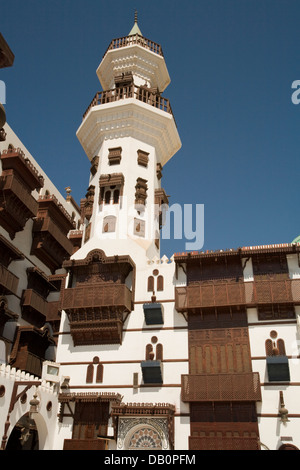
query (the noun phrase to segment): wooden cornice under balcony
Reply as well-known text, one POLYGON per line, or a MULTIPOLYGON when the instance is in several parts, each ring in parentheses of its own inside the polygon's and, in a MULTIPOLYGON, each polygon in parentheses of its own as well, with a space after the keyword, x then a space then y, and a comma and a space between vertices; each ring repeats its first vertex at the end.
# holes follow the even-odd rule
POLYGON ((183 402, 187 402, 230 401, 236 401, 240 402, 245 401, 261 401, 261 394, 259 372, 253 372, 251 373, 221 374, 208 374, 182 375, 181 388, 181 398, 183 402))
POLYGON ((175 288, 175 308, 181 312, 215 307, 232 306, 242 306, 254 307, 258 305, 273 304, 296 304, 300 305, 300 279, 290 279, 278 280, 274 279, 256 280, 252 282, 245 282, 241 281, 235 282, 229 282, 217 280, 194 283, 188 286, 175 288))

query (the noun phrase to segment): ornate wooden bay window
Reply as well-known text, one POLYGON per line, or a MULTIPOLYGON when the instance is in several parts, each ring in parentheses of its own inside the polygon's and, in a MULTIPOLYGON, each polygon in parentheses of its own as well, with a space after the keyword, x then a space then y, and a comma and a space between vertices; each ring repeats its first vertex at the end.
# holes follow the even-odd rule
POLYGON ((70 280, 68 288, 62 290, 61 307, 67 314, 74 345, 97 344, 122 344, 123 324, 127 316, 131 311, 134 297, 134 287, 135 265, 129 256, 118 256, 108 257, 100 250, 94 250, 83 260, 74 260, 66 261, 63 266, 69 271, 70 280), (127 281, 131 276, 131 289, 127 286, 127 281))
POLYGON ((19 278, 8 269, 9 266, 12 261, 20 260, 24 259, 24 255, 0 234, 0 257, 1 261, 0 266, 0 295, 5 295, 16 294, 17 292, 19 282, 19 278))
POLYGON ((43 187, 44 181, 43 177, 39 175, 37 171, 28 158, 25 158, 25 155, 21 149, 16 149, 11 147, 1 153, 2 173, 0 177, 0 223, 9 234, 13 240, 15 234, 23 229, 28 219, 35 217, 38 210, 38 204, 36 200, 30 193, 35 189, 39 189, 43 187))
POLYGON ((75 228, 75 223, 67 212, 59 202, 54 195, 45 195, 38 198, 38 213, 33 225, 33 238, 31 250, 31 254, 37 256, 52 272, 61 267, 64 260, 69 258, 73 252, 73 244, 68 238, 68 232, 75 228))
POLYGON ((123 194, 124 186, 124 175, 121 173, 111 173, 113 174, 101 175, 99 181, 100 190, 99 199, 99 205, 106 204, 119 204, 121 198, 123 194))
POLYGON ((19 326, 17 329, 15 339, 10 358, 10 365, 14 367, 39 377, 41 377, 42 371, 42 364, 46 357, 46 352, 49 347, 56 345, 52 337, 51 337, 48 329, 40 329, 33 326, 19 326))
POLYGON ((22 307, 22 317, 27 321, 37 327, 42 327, 45 323, 47 318, 49 305, 47 298, 51 291, 55 291, 58 289, 50 282, 48 277, 41 271, 37 268, 28 268, 27 271, 28 282, 27 287, 23 292, 21 303, 22 307))
POLYGON ((155 212, 159 219, 159 228, 160 228, 164 225, 165 221, 165 215, 167 208, 169 205, 169 199, 163 188, 160 188, 155 190, 155 206, 156 210, 155 212))
POLYGON ((118 405, 122 399, 121 395, 114 393, 106 392, 102 393, 60 393, 59 398, 60 405, 59 421, 63 422, 64 417, 73 417, 73 430, 72 439, 64 439, 64 450, 105 450, 107 445, 108 440, 113 438, 113 436, 108 436, 108 423, 110 415, 110 409, 113 404, 118 405))

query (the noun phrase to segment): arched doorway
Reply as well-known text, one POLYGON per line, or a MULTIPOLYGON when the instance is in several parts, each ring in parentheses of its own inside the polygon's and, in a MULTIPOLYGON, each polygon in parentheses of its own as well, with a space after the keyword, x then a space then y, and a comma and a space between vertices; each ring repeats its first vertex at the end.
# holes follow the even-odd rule
POLYGON ((39 450, 39 444, 38 433, 35 421, 31 418, 27 412, 17 423, 13 429, 10 435, 6 445, 5 450, 39 450))

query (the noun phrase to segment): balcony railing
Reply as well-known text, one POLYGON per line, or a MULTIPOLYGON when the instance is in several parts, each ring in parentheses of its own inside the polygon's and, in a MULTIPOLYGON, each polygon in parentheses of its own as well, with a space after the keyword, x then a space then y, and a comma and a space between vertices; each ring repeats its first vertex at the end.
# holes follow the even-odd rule
POLYGON ((88 317, 78 318, 79 321, 86 321, 90 319, 88 315, 89 310, 100 309, 104 307, 112 307, 116 309, 119 308, 130 313, 131 307, 132 293, 126 285, 122 284, 115 284, 105 285, 96 283, 91 285, 80 286, 63 290, 62 294, 61 307, 67 312, 83 312, 83 310, 88 317))
POLYGON ((237 306, 242 305, 251 307, 252 306, 268 304, 300 304, 300 279, 273 280, 269 279, 250 282, 224 282, 216 281, 197 283, 184 287, 179 287, 175 289, 175 306, 178 311, 185 311, 202 308, 207 308, 227 306, 237 306))
POLYGON ((159 95, 154 93, 146 87, 140 87, 133 84, 133 85, 124 86, 109 90, 100 92, 97 92, 91 103, 84 114, 82 119, 84 119, 92 107, 99 105, 104 104, 115 102, 129 98, 134 98, 149 105, 168 113, 173 115, 171 107, 169 100, 159 95))
POLYGON ((16 294, 17 292, 18 285, 19 281, 19 278, 12 273, 6 268, 2 265, 0 263, 0 291, 5 294, 16 294))
POLYGON ((139 45, 145 48, 158 55, 163 56, 163 52, 160 45, 138 34, 134 35, 118 38, 112 40, 105 53, 103 57, 105 56, 108 51, 125 47, 135 45, 139 45))
POLYGON ((44 180, 43 176, 39 174, 37 170, 28 158, 26 158, 24 152, 19 148, 8 148, 10 149, 3 150, 1 154, 2 170, 13 170, 20 175, 30 190, 42 188, 44 184, 44 180))
POLYGON ((182 375, 181 390, 181 397, 183 402, 196 402, 219 401, 261 401, 261 395, 259 373, 243 373, 241 374, 210 374, 182 375))
POLYGON ((223 436, 205 436, 197 437, 189 436, 189 450, 249 450, 260 450, 259 440, 257 437, 223 436))

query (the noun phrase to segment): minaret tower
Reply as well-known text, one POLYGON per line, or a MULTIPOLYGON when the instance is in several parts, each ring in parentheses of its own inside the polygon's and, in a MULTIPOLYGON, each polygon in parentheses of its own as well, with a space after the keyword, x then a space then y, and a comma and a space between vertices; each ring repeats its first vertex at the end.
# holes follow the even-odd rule
POLYGON ((160 256, 159 243, 159 231, 161 227, 163 210, 169 199, 161 186, 162 167, 182 147, 169 101, 161 95, 171 81, 169 76, 161 46, 143 37, 137 22, 137 14, 135 14, 135 23, 128 36, 112 40, 97 70, 97 74, 103 90, 96 94, 84 115, 83 120, 77 132, 77 136, 91 163, 90 180, 86 198, 82 202, 84 230, 84 242, 76 257, 85 255, 95 248, 101 248, 107 256, 122 255, 129 255, 137 264, 142 263, 147 259, 160 256))

